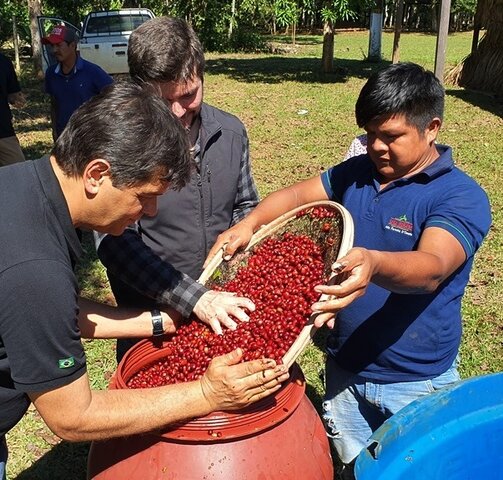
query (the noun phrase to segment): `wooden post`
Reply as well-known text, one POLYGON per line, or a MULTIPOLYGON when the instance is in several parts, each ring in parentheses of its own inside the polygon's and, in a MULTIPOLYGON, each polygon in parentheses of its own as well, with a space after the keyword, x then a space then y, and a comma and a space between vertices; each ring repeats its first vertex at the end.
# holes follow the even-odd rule
POLYGON ((13 41, 15 57, 15 68, 17 73, 21 72, 20 71, 20 67, 19 46, 19 40, 17 30, 17 26, 16 17, 14 13, 12 21, 13 23, 13 41))
POLYGON ((446 49, 449 26, 450 12, 451 0, 441 0, 441 6, 439 28, 437 39, 435 61, 435 75, 443 84, 443 74, 444 70, 446 49))
POLYGON ((480 0, 478 1, 474 17, 474 25, 472 41, 471 54, 473 55, 476 51, 478 47, 480 31, 482 27, 482 11, 483 11, 480 0))
POLYGON ((393 44, 392 63, 394 64, 399 62, 400 53, 399 50, 399 44, 402 27, 403 16, 404 4, 404 0, 397 0, 397 6, 395 18, 394 39, 393 44))

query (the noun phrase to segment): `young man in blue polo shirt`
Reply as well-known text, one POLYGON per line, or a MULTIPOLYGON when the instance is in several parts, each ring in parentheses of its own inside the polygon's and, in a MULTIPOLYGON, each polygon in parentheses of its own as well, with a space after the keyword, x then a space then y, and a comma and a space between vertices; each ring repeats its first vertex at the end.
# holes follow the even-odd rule
POLYGON ((57 139, 65 127, 70 117, 77 108, 99 92, 106 86, 113 82, 112 78, 100 67, 80 57, 77 52, 78 38, 75 31, 64 26, 58 24, 47 37, 42 38, 42 43, 51 46, 58 63, 48 68, 45 75, 45 92, 51 96, 51 116, 53 139, 57 139))
POLYGON ((373 75, 364 86, 355 105, 357 123, 367 131, 367 154, 356 156, 333 167, 319 176, 273 193, 265 199, 240 223, 220 236, 210 255, 214 254, 228 241, 225 252, 230 257, 238 247, 246 244, 257 229, 290 209, 309 202, 330 199, 340 202, 351 212, 355 227, 354 247, 340 262, 348 276, 340 285, 316 287, 318 292, 333 296, 331 300, 313 304, 312 311, 320 313, 316 320, 318 327, 326 323, 333 329, 327 343, 326 392, 323 408, 327 431, 344 466, 343 478, 353 478, 352 463, 371 435, 385 420, 412 401, 459 379, 455 365, 461 338, 461 302, 476 252, 491 225, 490 208, 486 194, 478 184, 453 164, 451 147, 434 144, 443 118, 444 90, 433 74, 414 64, 395 64, 373 75))

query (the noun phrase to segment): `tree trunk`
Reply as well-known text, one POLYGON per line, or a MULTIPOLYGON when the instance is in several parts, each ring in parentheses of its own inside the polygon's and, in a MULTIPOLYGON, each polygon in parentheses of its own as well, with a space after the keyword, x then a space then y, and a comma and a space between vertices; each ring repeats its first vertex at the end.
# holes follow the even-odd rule
POLYGON ((324 25, 323 43, 322 58, 322 73, 332 73, 334 70, 334 29, 332 21, 326 21, 324 25))
POLYGON ((439 18, 438 11, 438 6, 436 3, 432 3, 431 10, 431 28, 433 32, 438 32, 438 16, 439 18))
POLYGON ((12 23, 13 31, 13 40, 15 59, 15 68, 17 73, 19 74, 20 72, 20 65, 19 44, 19 38, 17 30, 17 24, 16 15, 13 15, 12 23))
POLYGON ((490 10, 491 14, 487 16, 486 23, 486 33, 474 51, 464 60, 459 80, 460 85, 468 88, 495 93, 499 95, 503 95, 503 0, 488 0, 484 3, 486 12, 490 10))
POLYGON ((482 6, 483 2, 478 2, 477 5, 474 18, 473 32, 472 43, 471 53, 474 54, 478 46, 479 40, 479 36, 483 23, 483 10, 482 6))
POLYGON ((34 71, 38 79, 39 78, 43 78, 44 74, 42 68, 42 55, 40 37, 38 27, 37 17, 41 15, 41 0, 28 0, 28 8, 30 23, 31 42, 34 71))

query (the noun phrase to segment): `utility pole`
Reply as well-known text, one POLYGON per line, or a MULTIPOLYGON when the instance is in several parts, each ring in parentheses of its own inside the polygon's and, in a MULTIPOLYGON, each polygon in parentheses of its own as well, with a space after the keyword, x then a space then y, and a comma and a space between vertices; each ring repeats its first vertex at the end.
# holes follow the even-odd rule
POLYGON ((437 39, 435 61, 435 68, 434 72, 436 77, 443 83, 443 79, 445 60, 448 33, 449 27, 451 0, 441 0, 441 4, 439 28, 437 39))
POLYGON ((394 39, 393 44, 392 63, 394 64, 399 62, 400 53, 399 52, 399 44, 402 27, 403 17, 404 4, 404 0, 397 0, 397 5, 395 18, 394 39))

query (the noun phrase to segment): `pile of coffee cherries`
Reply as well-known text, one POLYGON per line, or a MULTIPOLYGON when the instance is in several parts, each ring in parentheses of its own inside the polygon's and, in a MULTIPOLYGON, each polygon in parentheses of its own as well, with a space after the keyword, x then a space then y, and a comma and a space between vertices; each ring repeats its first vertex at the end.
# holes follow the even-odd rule
MULTIPOLYGON (((286 232, 279 236, 266 238, 255 248, 246 265, 239 269, 233 279, 212 289, 231 292, 250 298, 257 308, 251 313, 249 322, 239 322, 236 330, 225 330, 223 335, 214 334, 207 326, 196 320, 183 325, 164 347, 165 357, 139 370, 128 382, 128 388, 145 388, 196 380, 203 375, 212 358, 240 347, 244 351, 243 361, 261 358, 272 358, 279 362, 293 343, 311 315, 310 306, 320 297, 313 288, 324 281, 324 264, 320 246, 307 235, 286 232)), ((326 218, 324 209, 318 208, 312 215, 318 218, 326 218)))

